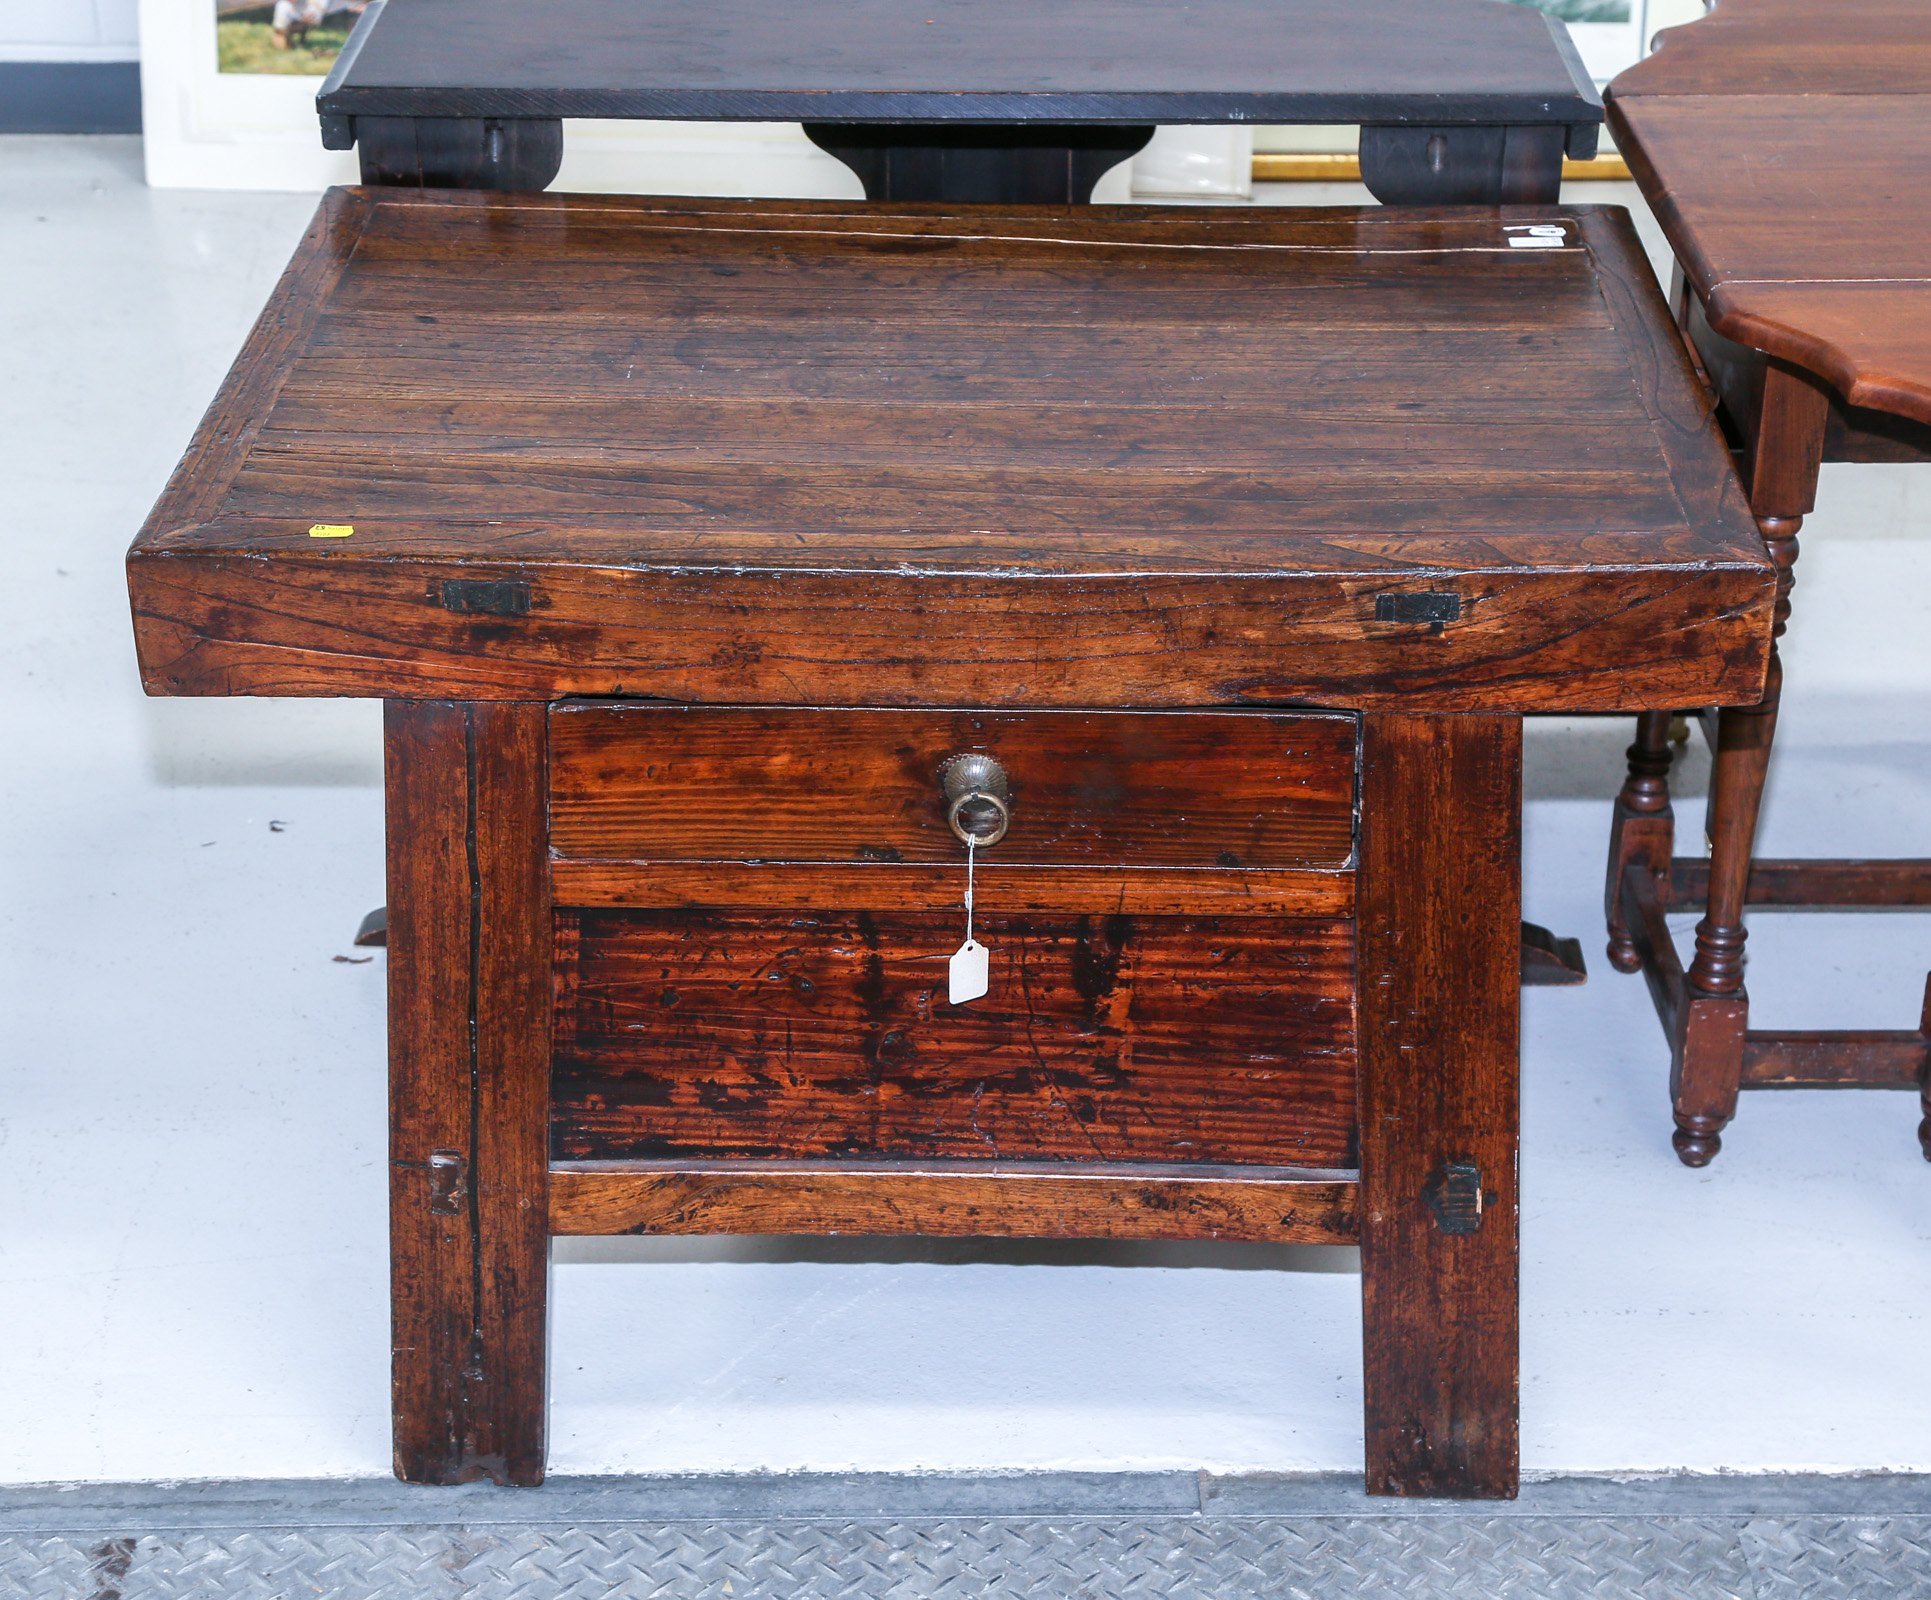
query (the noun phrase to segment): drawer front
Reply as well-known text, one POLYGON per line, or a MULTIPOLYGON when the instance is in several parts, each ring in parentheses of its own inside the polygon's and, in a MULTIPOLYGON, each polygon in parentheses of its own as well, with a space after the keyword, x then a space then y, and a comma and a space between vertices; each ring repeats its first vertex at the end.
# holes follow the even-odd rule
POLYGON ((1194 1162, 1337 1167, 1356 1164, 1353 926, 1344 920, 1168 917, 986 917, 976 931, 992 952, 992 986, 985 998, 955 1008, 945 998, 946 957, 963 936, 959 913, 825 913, 791 916, 721 911, 603 909, 559 912, 552 1154, 565 1161, 689 1156, 1009 1159, 1194 1162))
POLYGON ((551 717, 551 836, 558 903, 616 905, 740 904, 924 909, 957 903, 965 850, 948 826, 939 769, 961 753, 993 756, 1010 780, 1011 826, 1004 839, 979 853, 989 906, 1013 910, 1242 911, 1344 916, 1350 908, 1358 719, 1341 713, 1026 713, 689 708, 590 702, 559 705, 551 717))
POLYGON ((925 863, 957 861, 962 849, 947 827, 938 770, 950 757, 973 751, 993 755, 1007 770, 1013 791, 1011 832, 995 848, 1000 861, 1030 865, 1222 868, 1345 868, 1352 857, 1356 719, 1346 715, 1239 713, 1033 713, 762 710, 565 703, 552 716, 552 843, 559 856, 672 862, 925 863))

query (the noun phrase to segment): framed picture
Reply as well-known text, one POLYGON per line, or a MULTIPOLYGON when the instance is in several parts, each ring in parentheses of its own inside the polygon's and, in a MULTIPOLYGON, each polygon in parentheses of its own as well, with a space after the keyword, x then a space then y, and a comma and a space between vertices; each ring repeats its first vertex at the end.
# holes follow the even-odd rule
POLYGON ((271 0, 266 4, 241 4, 236 0, 139 0, 145 161, 152 186, 310 190, 358 180, 354 154, 321 149, 313 97, 355 19, 341 0, 271 0))

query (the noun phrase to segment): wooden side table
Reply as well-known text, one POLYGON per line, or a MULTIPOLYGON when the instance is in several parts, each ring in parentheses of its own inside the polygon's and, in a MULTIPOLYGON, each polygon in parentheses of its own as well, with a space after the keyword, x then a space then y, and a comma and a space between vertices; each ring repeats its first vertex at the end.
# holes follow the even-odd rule
POLYGON ((782 1231, 1358 1241, 1363 1249, 1368 1487, 1377 1494, 1507 1496, 1516 1488, 1517 957, 1520 715, 1757 697, 1767 660, 1774 577, 1675 331, 1620 210, 1008 211, 386 191, 334 191, 129 559, 141 663, 152 693, 383 696, 387 710, 397 1473, 413 1481, 539 1482, 544 1468, 544 1274, 553 1233, 782 1231), (951 1004, 947 958, 964 937, 969 834, 990 993, 951 1004))
POLYGON ((872 200, 1010 204, 1085 202, 1102 175, 1143 147, 1158 123, 1360 123, 1362 179, 1383 202, 1437 204, 1554 203, 1564 154, 1583 159, 1595 153, 1602 106, 1561 21, 1492 0, 1194 0, 834 0, 573 0, 533 8, 520 0, 372 0, 317 98, 325 147, 358 150, 364 183, 542 190, 559 170, 563 117, 800 121, 813 141, 855 170, 872 200))
MULTIPOLYGON (((1617 137, 1681 264, 1677 309, 1742 459, 1752 507, 1782 576, 1777 631, 1784 629, 1802 519, 1812 508, 1822 461, 1931 462, 1931 205, 1922 176, 1931 162, 1931 10, 1917 0, 1725 0, 1709 17, 1667 34, 1662 49, 1613 83, 1609 110, 1617 137)), ((1931 1160, 1931 987, 1915 1030, 1752 1031, 1744 973, 1745 909, 1931 907, 1931 860, 1753 860, 1754 833, 1778 714, 1782 668, 1774 662, 1766 696, 1716 713, 1709 859, 1674 858, 1666 709, 1641 717, 1612 837, 1606 898, 1613 965, 1646 974, 1671 1046, 1676 1150, 1687 1165, 1705 1166, 1717 1153, 1742 1088, 1896 1087, 1924 1095, 1920 1142, 1931 1160), (1704 905, 1692 966, 1683 971, 1663 917, 1670 908, 1704 905)))

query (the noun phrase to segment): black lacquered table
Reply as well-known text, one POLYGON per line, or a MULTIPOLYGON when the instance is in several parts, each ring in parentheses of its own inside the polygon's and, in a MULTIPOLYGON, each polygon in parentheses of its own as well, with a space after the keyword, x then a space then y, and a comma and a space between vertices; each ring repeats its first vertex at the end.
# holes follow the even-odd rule
POLYGON ((365 184, 541 190, 559 170, 563 118, 790 121, 859 174, 869 199, 999 203, 1081 203, 1104 173, 1145 146, 1156 124, 1360 124, 1362 180, 1382 202, 1398 204, 1554 203, 1564 158, 1594 155, 1602 106, 1561 22, 1501 0, 929 0, 565 0, 373 0, 317 98, 326 147, 358 150, 365 184))

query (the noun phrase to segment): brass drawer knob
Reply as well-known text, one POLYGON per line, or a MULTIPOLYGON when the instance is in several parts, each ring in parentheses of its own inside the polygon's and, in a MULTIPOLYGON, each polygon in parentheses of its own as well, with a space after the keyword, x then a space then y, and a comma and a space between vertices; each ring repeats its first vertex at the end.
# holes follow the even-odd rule
POLYGON ((1009 783, 1005 769, 989 755, 971 753, 955 756, 944 764, 939 773, 947 805, 947 822, 958 840, 984 848, 1003 840, 1010 826, 1009 783))

